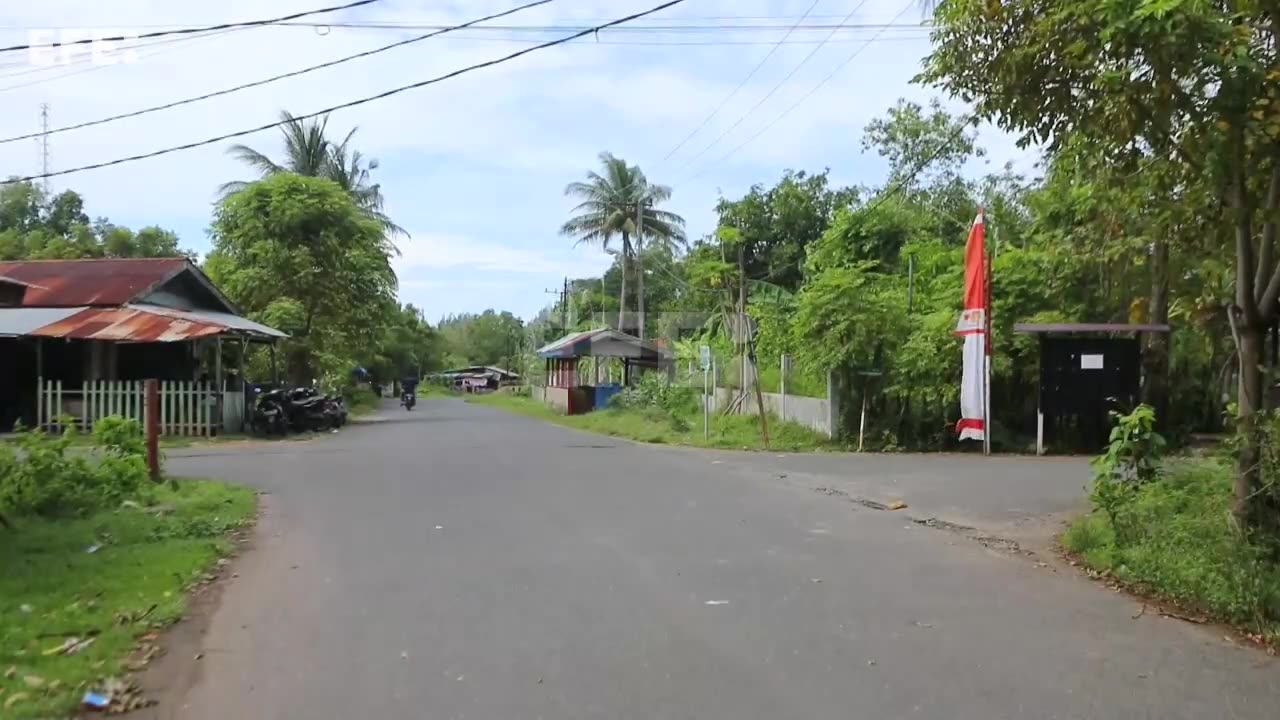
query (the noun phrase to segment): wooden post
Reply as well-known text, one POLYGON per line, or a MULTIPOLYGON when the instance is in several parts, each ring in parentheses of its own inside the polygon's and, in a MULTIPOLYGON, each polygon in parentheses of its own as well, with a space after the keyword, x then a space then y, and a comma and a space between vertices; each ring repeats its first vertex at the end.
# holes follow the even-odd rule
POLYGON ((220 334, 216 339, 215 380, 215 409, 216 417, 213 421, 217 423, 218 432, 215 434, 222 434, 225 430, 224 407, 224 398, 225 384, 223 374, 223 340, 220 334))
POLYGON ((147 463, 151 479, 156 482, 160 482, 159 442, 159 415, 160 411, 159 392, 159 380, 149 378, 146 382, 146 425, 145 429, 146 441, 147 463))

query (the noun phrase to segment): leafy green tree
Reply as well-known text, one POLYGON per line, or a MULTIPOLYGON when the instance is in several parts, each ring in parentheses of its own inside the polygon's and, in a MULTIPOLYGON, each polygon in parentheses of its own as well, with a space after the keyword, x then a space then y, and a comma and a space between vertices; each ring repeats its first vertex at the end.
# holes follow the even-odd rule
POLYGON ((48 199, 40 187, 27 182, 0 186, 0 260, 110 258, 193 257, 192 253, 179 247, 179 238, 172 232, 155 227, 144 228, 136 233, 127 228, 117 226, 102 218, 91 223, 85 211, 82 197, 70 189, 48 199))
MULTIPOLYGON (((588 171, 586 180, 567 184, 564 195, 579 199, 580 203, 572 209, 573 216, 561 227, 561 233, 575 238, 579 244, 594 244, 606 250, 611 249, 614 238, 621 237, 621 286, 619 296, 619 330, 624 329, 628 265, 638 260, 646 240, 657 246, 682 246, 685 241, 684 220, 679 215, 658 209, 658 205, 670 199, 672 191, 669 187, 650 183, 638 166, 631 165, 609 153, 600 153, 601 172, 588 171)), ((637 274, 637 299, 639 318, 638 336, 645 336, 645 307, 644 276, 642 271, 637 274)))
POLYGON ((1245 523, 1280 531, 1280 500, 1259 475, 1261 437, 1256 413, 1263 407, 1263 345, 1265 332, 1280 310, 1280 259, 1275 246, 1280 220, 1280 69, 1276 10, 1269 2, 1193 0, 950 0, 937 6, 934 48, 923 77, 973 104, 978 115, 1022 136, 1023 143, 1042 142, 1053 152, 1081 137, 1094 145, 1096 153, 1121 165, 1143 155, 1169 160, 1173 187, 1207 184, 1224 209, 1213 234, 1234 248, 1234 300, 1228 312, 1237 339, 1239 363, 1238 421, 1242 439, 1237 471, 1235 516, 1245 523))
POLYGON ((747 277, 759 280, 765 280, 792 291, 798 289, 802 281, 806 248, 826 231, 837 211, 850 205, 858 195, 857 191, 849 188, 833 189, 829 187, 827 171, 814 175, 788 170, 777 184, 769 189, 757 183, 742 199, 731 201, 722 199, 716 207, 720 226, 736 228, 743 238, 747 277))
POLYGON ((249 185, 224 199, 218 206, 211 229, 212 249, 205 263, 208 274, 249 315, 292 334, 287 350, 289 376, 297 383, 319 378, 345 377, 357 356, 377 343, 388 306, 393 308, 397 281, 390 262, 394 250, 378 223, 370 217, 333 181, 281 173, 249 185))
MULTIPOLYGON (((299 119, 283 109, 281 131, 284 147, 284 159, 280 163, 258 150, 242 144, 232 145, 227 152, 265 177, 282 173, 323 178, 333 181, 349 194, 355 204, 390 235, 407 234, 386 215, 380 185, 372 181, 371 173, 379 167, 377 159, 367 159, 351 145, 358 128, 354 128, 339 142, 334 142, 328 135, 328 116, 311 119, 299 119)), ((221 185, 220 192, 223 197, 243 189, 248 184, 242 181, 233 181, 221 185)))

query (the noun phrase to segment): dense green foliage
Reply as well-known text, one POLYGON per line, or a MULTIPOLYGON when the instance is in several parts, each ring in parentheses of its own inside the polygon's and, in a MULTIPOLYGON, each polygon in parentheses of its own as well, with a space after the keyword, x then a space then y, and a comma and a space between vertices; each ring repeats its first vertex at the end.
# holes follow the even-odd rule
POLYGON ((82 453, 70 452, 74 438, 71 430, 61 436, 51 436, 39 431, 19 432, 12 445, 0 445, 0 516, 8 518, 36 515, 47 517, 73 516, 119 504, 122 500, 134 498, 149 491, 150 487, 140 426, 137 421, 106 417, 94 426, 92 446, 100 452, 100 457, 89 458, 82 453))
MULTIPOLYGON (((846 413, 844 432, 852 431, 865 393, 871 436, 899 448, 937 449, 954 446, 961 356, 953 331, 961 304, 964 241, 978 206, 985 208, 989 247, 993 252, 993 435, 997 448, 1023 450, 1033 440, 1038 356, 1035 338, 1012 333, 1017 322, 1170 322, 1180 329, 1169 342, 1162 336, 1149 336, 1143 400, 1158 410, 1163 432, 1176 440, 1193 431, 1222 428, 1224 389, 1231 387, 1221 371, 1233 354, 1226 315, 1229 263, 1207 241, 1182 243, 1180 253, 1161 255, 1159 242, 1177 220, 1180 237, 1190 238, 1200 227, 1189 222, 1195 207, 1154 214, 1149 201, 1169 177, 1151 170, 1138 181, 1073 145, 1046 157, 1043 177, 1029 178, 1009 168, 982 168, 985 152, 965 119, 932 105, 901 102, 866 127, 864 145, 884 158, 889 170, 882 186, 833 187, 826 172, 787 171, 773 186, 755 185, 740 199, 722 199, 716 207, 721 227, 682 253, 648 247, 643 264, 650 335, 662 338, 676 353, 685 374, 701 343, 712 346, 723 386, 740 384, 735 345, 728 332, 742 285, 737 256, 741 249, 748 313, 755 322, 758 371, 765 391, 778 389, 782 353, 794 357, 788 391, 825 397, 828 371, 835 372, 846 413)), ((554 339, 562 314, 576 330, 611 324, 622 276, 620 260, 601 277, 573 280, 565 306, 552 306, 530 325, 537 343, 554 339)))
POLYGON ((136 232, 113 224, 103 217, 92 221, 84 210, 83 198, 74 191, 67 190, 48 198, 42 188, 29 182, 0 185, 0 260, 36 260, 102 258, 134 258, 191 256, 190 252, 179 248, 179 239, 174 233, 155 227, 147 227, 136 232))
POLYGON ((1020 136, 1023 143, 1045 143, 1055 172, 1102 178, 1102 194, 1092 197, 1078 193, 1079 184, 1059 186, 1077 199, 1095 201, 1075 207, 1074 217, 1128 216, 1098 233, 1111 253, 1150 254, 1153 291, 1149 305, 1158 321, 1180 301, 1189 309, 1206 297, 1219 307, 1212 321, 1220 327, 1224 314, 1231 320, 1240 382, 1235 411, 1240 434, 1234 512, 1241 521, 1280 535, 1280 497, 1275 480, 1260 474, 1263 434, 1257 415, 1266 408, 1263 357, 1265 331, 1280 317, 1280 254, 1275 247, 1280 224, 1280 19, 1273 3, 1254 0, 948 0, 937 7, 934 47, 923 77, 973 105, 977 114, 1020 136), (1148 244, 1136 245, 1123 239, 1134 222, 1149 227, 1148 244), (1170 278, 1189 278, 1194 285, 1185 295, 1169 297, 1180 290, 1170 278), (1182 261, 1197 269, 1182 277, 1171 267, 1182 261))

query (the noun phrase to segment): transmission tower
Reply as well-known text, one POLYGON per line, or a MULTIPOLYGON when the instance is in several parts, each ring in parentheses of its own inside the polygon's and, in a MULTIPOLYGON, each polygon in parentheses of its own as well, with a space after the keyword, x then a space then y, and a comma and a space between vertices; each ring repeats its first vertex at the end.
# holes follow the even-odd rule
POLYGON ((42 133, 38 141, 40 147, 42 175, 44 176, 42 180, 43 190, 47 199, 50 191, 50 183, 49 174, 51 170, 49 142, 50 126, 50 103, 41 103, 41 123, 42 133))

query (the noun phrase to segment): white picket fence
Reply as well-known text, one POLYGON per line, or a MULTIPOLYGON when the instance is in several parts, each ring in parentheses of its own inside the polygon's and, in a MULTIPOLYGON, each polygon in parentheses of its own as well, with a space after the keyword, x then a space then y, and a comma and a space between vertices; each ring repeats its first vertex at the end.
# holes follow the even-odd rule
MULTIPOLYGON (((96 421, 109 416, 119 416, 138 420, 146 427, 146 404, 145 381, 86 381, 80 389, 66 389, 61 381, 41 381, 38 395, 37 422, 42 429, 58 433, 70 423, 85 431, 91 430, 96 421)), ((168 436, 210 436, 220 429, 221 424, 216 405, 217 393, 213 383, 161 381, 159 385, 159 433, 168 436)), ((237 432, 241 427, 230 427, 243 418, 243 393, 224 393, 223 415, 229 420, 228 429, 237 432)))

